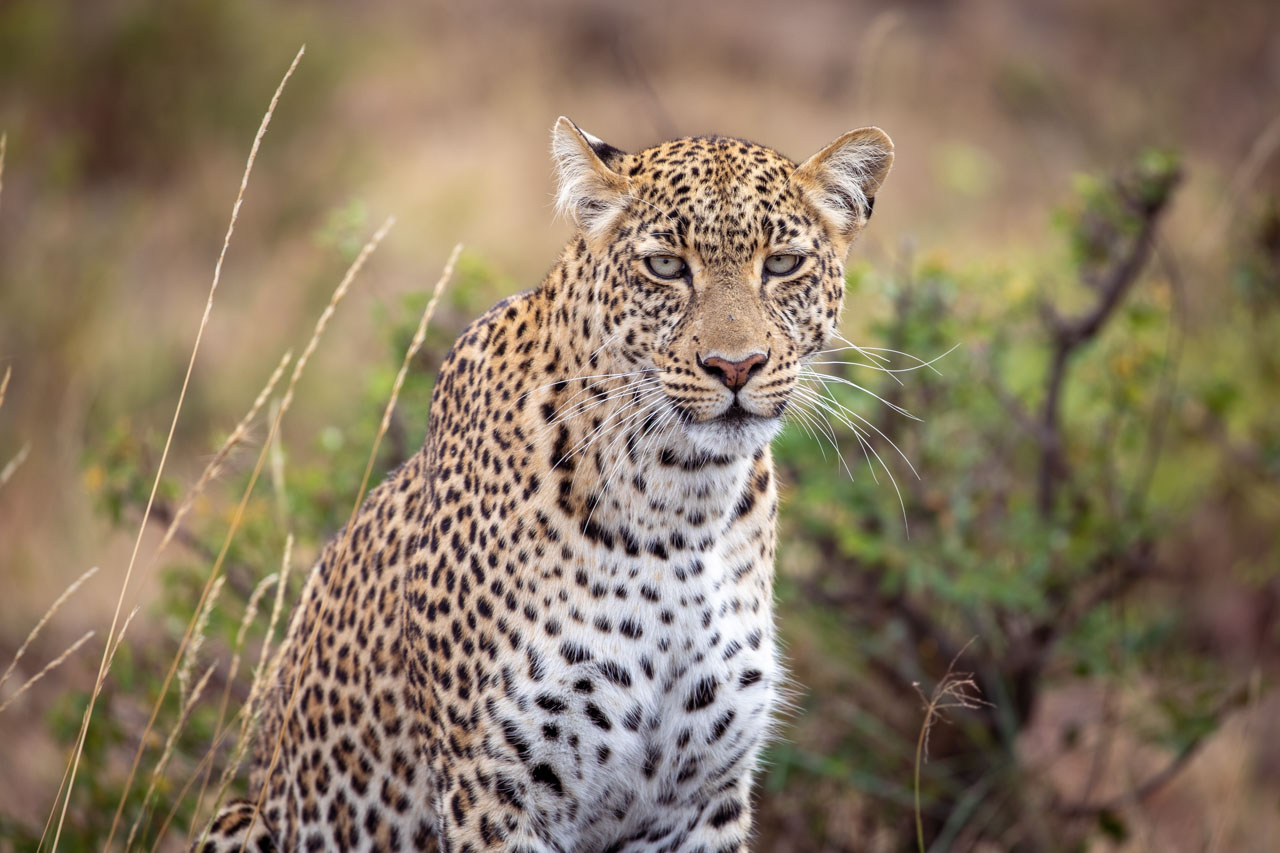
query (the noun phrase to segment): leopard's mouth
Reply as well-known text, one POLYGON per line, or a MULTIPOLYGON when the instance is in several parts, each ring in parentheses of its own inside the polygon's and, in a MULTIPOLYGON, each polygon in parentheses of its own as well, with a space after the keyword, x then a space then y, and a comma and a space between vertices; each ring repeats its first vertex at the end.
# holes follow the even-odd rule
POLYGON ((718 415, 712 418, 708 422, 732 427, 741 426, 753 422, 772 420, 769 416, 761 415, 750 411, 741 405, 740 401, 735 397, 728 407, 718 415))
POLYGON ((756 412, 744 406, 736 396, 718 413, 700 417, 692 411, 689 406, 674 400, 670 400, 679 420, 687 426, 718 427, 731 428, 749 426, 753 424, 770 422, 778 420, 782 411, 765 413, 756 412))

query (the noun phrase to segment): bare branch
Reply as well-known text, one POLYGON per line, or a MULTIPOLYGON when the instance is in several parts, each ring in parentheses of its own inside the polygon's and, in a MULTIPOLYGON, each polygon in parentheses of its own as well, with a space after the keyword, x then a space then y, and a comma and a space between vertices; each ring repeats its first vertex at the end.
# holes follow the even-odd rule
POLYGON ((1129 243, 1128 250, 1103 277, 1094 283, 1098 298, 1089 310, 1073 318, 1063 318, 1047 303, 1042 306, 1043 321, 1054 342, 1041 417, 1041 449, 1036 503, 1043 518, 1052 512, 1057 492, 1056 484, 1070 478, 1060 424, 1061 401, 1068 365, 1074 353, 1098 334, 1141 275, 1153 250, 1157 225, 1171 195, 1170 191, 1179 178, 1175 172, 1168 178, 1169 186, 1153 200, 1130 200, 1129 206, 1140 218, 1138 232, 1129 243))
POLYGON ((1187 742, 1165 766, 1129 791, 1108 799, 1091 803, 1058 802, 1054 807, 1055 812, 1066 818, 1095 818, 1100 814, 1143 802, 1157 792, 1176 777, 1195 757, 1211 735, 1217 731, 1226 716, 1248 703, 1252 692, 1249 684, 1243 684, 1232 690, 1211 714, 1214 725, 1205 727, 1187 742))

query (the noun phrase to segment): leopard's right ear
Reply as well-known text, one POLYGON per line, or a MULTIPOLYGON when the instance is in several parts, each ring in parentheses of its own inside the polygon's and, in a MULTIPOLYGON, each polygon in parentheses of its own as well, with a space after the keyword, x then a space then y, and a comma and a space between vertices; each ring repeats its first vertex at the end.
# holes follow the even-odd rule
POLYGON ((865 225, 871 214, 875 196, 890 170, 894 159, 894 145, 886 133, 877 127, 865 127, 844 134, 797 168, 791 178, 813 205, 819 214, 847 246, 865 225))
POLYGON ((563 116, 558 119, 552 133, 552 155, 558 178, 556 202, 557 211, 577 224, 592 237, 603 236, 626 206, 628 195, 628 180, 610 168, 606 161, 615 161, 624 156, 623 152, 586 133, 570 120, 563 116))

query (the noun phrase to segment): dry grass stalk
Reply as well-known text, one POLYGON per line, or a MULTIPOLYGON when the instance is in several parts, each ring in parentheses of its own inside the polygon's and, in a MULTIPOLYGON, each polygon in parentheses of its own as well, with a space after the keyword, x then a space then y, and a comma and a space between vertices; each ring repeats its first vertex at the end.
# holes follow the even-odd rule
MULTIPOLYGON (((365 471, 343 534, 341 545, 334 556, 334 566, 341 562, 348 548, 356 519, 366 491, 381 442, 388 428, 407 370, 425 337, 425 333, 442 293, 452 276, 462 245, 458 244, 454 248, 436 285, 413 338, 406 352, 395 381, 369 455, 365 471)), ((284 720, 291 717, 299 692, 302 677, 324 621, 323 598, 321 612, 317 614, 314 628, 303 648, 303 655, 285 707, 284 720)), ((281 725, 263 778, 269 779, 278 761, 286 727, 281 725)), ((268 786, 264 784, 259 792, 252 817, 241 846, 242 853, 252 832, 268 786)), ((332 587, 332 578, 338 576, 335 571, 329 580, 332 587)), ((326 597, 333 591, 328 588, 326 597)))
MULTIPOLYGON (((264 577, 253 590, 248 601, 237 632, 233 647, 231 661, 219 704, 219 710, 213 730, 212 742, 219 743, 229 701, 231 686, 237 678, 244 644, 248 629, 257 614, 261 598, 270 586, 278 580, 278 573, 273 573, 264 577)), ((203 773, 199 774, 203 777, 197 798, 195 811, 198 813, 206 788, 210 772, 206 769, 203 773)))
MULTIPOLYGON (((61 798, 63 789, 64 789, 71 769, 71 752, 69 749, 63 777, 60 782, 56 797, 61 798)), ((36 849, 36 853, 38 853, 42 850, 52 824, 54 813, 51 812, 46 821, 40 840, 36 849)))
POLYGON ((219 575, 215 579, 210 593, 199 612, 192 638, 187 647, 177 674, 179 688, 180 704, 186 704, 191 672, 201 649, 206 635, 209 618, 224 586, 225 575, 219 575))
POLYGON ((857 106, 860 114, 871 114, 873 107, 873 96, 884 87, 875 71, 883 68, 883 50, 891 35, 905 23, 907 18, 899 9, 889 8, 876 15, 864 31, 857 53, 859 57, 857 106))
POLYGON ((250 695, 251 700, 258 695, 267 670, 266 663, 269 657, 269 650, 282 612, 284 596, 287 586, 287 580, 290 572, 293 543, 293 533, 288 533, 275 597, 269 622, 251 684, 250 695))
POLYGON ((215 269, 204 310, 156 474, 121 587, 94 689, 84 716, 73 757, 66 795, 63 802, 51 849, 56 851, 74 785, 80 757, 95 704, 108 664, 108 652, 112 647, 116 629, 141 544, 174 435, 203 335, 208 322, 221 274, 222 267, 257 153, 284 88, 305 52, 305 45, 299 51, 283 77, 269 105, 253 142, 233 208, 221 251, 215 269))
POLYGON ((140 606, 135 606, 130 612, 117 635, 115 643, 111 649, 108 659, 108 670, 134 618, 140 610, 140 606))
MULTIPOLYGON (((277 521, 282 529, 288 529, 288 507, 284 473, 285 459, 280 436, 277 434, 270 446, 270 473, 277 517, 277 521)), ((273 401, 271 416, 273 420, 279 408, 279 401, 273 401)))
POLYGON ((273 421, 235 512, 219 553, 210 571, 194 612, 163 681, 130 768, 105 846, 109 847, 122 814, 126 800, 139 764, 146 739, 154 725, 179 663, 192 636, 197 614, 209 595, 214 579, 219 576, 224 561, 245 514, 246 509, 280 425, 292 399, 293 392, 337 305, 345 295, 355 277, 394 223, 394 219, 390 217, 364 246, 333 293, 295 367, 284 397, 273 421))
MULTIPOLYGON (((84 573, 67 587, 44 613, 17 651, 13 659, 0 678, 0 685, 4 684, 37 635, 67 599, 77 591, 85 581, 98 572, 98 567, 92 567, 84 573)), ((4 385, 0 385, 1 391, 4 385)))
POLYGON ((1216 248, 1227 235, 1239 212, 1243 207, 1241 200, 1250 189, 1257 186, 1257 179, 1263 168, 1280 147, 1280 114, 1276 114, 1255 139, 1248 153, 1240 163, 1228 185, 1227 197, 1222 203, 1217 216, 1213 219, 1215 226, 1206 230, 1207 237, 1204 241, 1205 248, 1216 248))
POLYGON ((247 436, 249 428, 282 375, 285 368, 292 357, 292 349, 285 354, 247 413, 237 424, 201 474, 196 483, 187 493, 178 507, 162 539, 151 559, 155 561, 170 542, 196 500, 219 471, 232 450, 247 436))
POLYGON ((170 732, 159 760, 153 769, 147 790, 144 796, 139 812, 130 829, 125 846, 126 853, 131 848, 138 829, 145 816, 156 787, 172 755, 173 749, 180 731, 184 728, 192 710, 202 694, 216 667, 216 661, 208 666, 192 691, 190 696, 182 705, 179 718, 170 732))
POLYGON ((4 711, 9 705, 48 673, 62 663, 94 635, 95 631, 89 630, 59 656, 48 664, 19 687, 10 697, 0 704, 0 712, 4 711))
MULTIPOLYGON (((7 148, 7 133, 0 133, 0 196, 2 196, 3 188, 3 176, 6 150, 7 148)), ((3 393, 0 393, 0 402, 2 402, 3 393)))
POLYGON ((237 675, 247 631, 249 626, 257 614, 261 598, 270 586, 278 581, 280 573, 273 573, 264 577, 253 590, 237 632, 229 672, 228 684, 232 683, 237 675))
MULTIPOLYGON (((224 769, 219 781, 213 809, 215 814, 220 807, 247 753, 253 728, 258 718, 259 709, 257 705, 268 671, 267 662, 270 656, 270 648, 283 608, 284 596, 290 571, 293 542, 293 536, 290 532, 287 537, 273 607, 251 683, 248 697, 240 710, 240 727, 236 740, 232 758, 224 769)), ((202 784, 201 794, 197 800, 192 823, 189 827, 185 847, 190 847, 194 831, 200 824, 200 812, 204 789, 202 784)), ((226 731, 216 731, 213 742, 200 764, 207 764, 221 744, 226 731)))
MULTIPOLYGON (((194 767, 183 785, 172 799, 172 805, 156 836, 156 843, 152 849, 156 850, 166 837, 168 830, 196 780, 202 776, 207 768, 211 768, 213 759, 225 739, 233 729, 227 726, 214 740, 194 767)), ((249 709, 247 703, 240 707, 230 721, 233 725, 247 716, 249 709)), ((181 849, 191 849, 190 830, 187 838, 181 849)), ((198 819, 199 809, 197 807, 192 829, 198 819)))
MULTIPOLYGON (((124 621, 124 625, 120 626, 120 633, 115 635, 115 643, 106 657, 106 671, 111 672, 111 664, 115 659, 115 653, 120 651, 120 643, 124 643, 124 635, 129 633, 129 625, 133 625, 133 617, 138 615, 138 608, 134 607, 124 621)), ((63 796, 63 792, 72 771, 72 759, 80 745, 76 744, 67 752, 67 767, 63 772, 63 778, 58 785, 58 793, 54 794, 54 801, 55 805, 63 796)), ((45 840, 54 821, 55 811, 51 811, 45 821, 45 829, 40 836, 40 844, 36 845, 36 853, 45 848, 45 840)), ((105 679, 93 685, 93 694, 101 693, 105 679)), ((88 713, 88 707, 84 712, 88 713)))
MULTIPOLYGON (((246 628, 256 614, 260 589, 270 580, 276 580, 276 596, 247 699, 237 712, 240 723, 233 759, 225 769, 220 781, 215 810, 219 807, 247 751, 249 730, 255 717, 254 710, 271 644, 280 616, 291 563, 293 536, 290 532, 286 539, 280 572, 267 576, 255 590, 237 636, 237 647, 241 646, 246 628)), ((197 776, 202 777, 201 787, 193 813, 194 817, 182 849, 190 848, 193 833, 200 819, 200 810, 213 758, 230 730, 221 728, 221 714, 211 744, 179 793, 157 836, 157 842, 166 837, 167 831, 197 776)), ((228 680, 228 687, 234 679, 238 664, 238 657, 233 660, 232 673, 228 680)))
MULTIPOLYGON (((4 486, 16 470, 25 460, 30 450, 30 443, 26 442, 18 452, 5 466, 0 472, 0 487, 4 486)), ((0 407, 2 407, 7 389, 11 376, 11 366, 6 366, 4 375, 0 382, 0 407)), ((4 137, 0 135, 0 175, 3 171, 4 137)), ((4 680, 0 678, 0 684, 4 680)))
POLYGON ((378 246, 395 223, 395 217, 388 217, 374 235, 364 246, 348 269, 319 318, 312 336, 297 363, 281 403, 281 414, 290 407, 298 380, 317 347, 320 339, 338 304, 342 299, 369 256, 378 246))
POLYGON ((941 712, 948 710, 963 709, 975 710, 984 707, 991 707, 990 703, 981 698, 980 689, 972 673, 955 671, 955 666, 960 658, 974 642, 974 637, 958 651, 950 663, 945 674, 927 698, 923 692, 918 682, 912 684, 925 702, 925 715, 921 725, 915 752, 913 787, 914 795, 914 810, 918 850, 922 853, 926 850, 924 836, 921 804, 920 777, 922 764, 928 760, 928 747, 931 730, 936 721, 945 719, 941 712))
MULTIPOLYGON (((456 244, 449 257, 416 329, 393 384, 388 404, 385 409, 375 443, 375 449, 388 429, 395 404, 412 361, 424 342, 427 329, 447 282, 452 278, 453 272, 462 249, 462 244, 456 244)), ((374 460, 371 455, 366 471, 364 486, 367 486, 367 481, 374 460)))
MULTIPOLYGON (((1230 834, 1243 839, 1250 836, 1249 817, 1243 806, 1244 796, 1226 797, 1225 807, 1211 828, 1209 839, 1204 848, 1205 853, 1216 853, 1220 850, 1228 849, 1224 843, 1230 829, 1235 829, 1230 834)), ((1247 691, 1248 698, 1240 735, 1241 742, 1246 744, 1255 742, 1257 724, 1259 720, 1259 710, 1263 693, 1262 672, 1256 664, 1248 680, 1247 691)), ((1252 769, 1249 762, 1241 761, 1235 764, 1233 785, 1236 792, 1246 792, 1249 788, 1252 769)))
POLYGON ((26 459, 30 450, 30 442, 26 442, 4 467, 0 472, 0 487, 4 486, 18 468, 26 459))

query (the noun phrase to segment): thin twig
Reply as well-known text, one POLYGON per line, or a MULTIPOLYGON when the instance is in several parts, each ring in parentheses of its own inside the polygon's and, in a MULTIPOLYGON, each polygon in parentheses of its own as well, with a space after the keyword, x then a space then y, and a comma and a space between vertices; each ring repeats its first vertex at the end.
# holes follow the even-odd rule
POLYGON ((1186 339, 1186 287, 1181 267, 1171 249, 1158 240, 1154 248, 1154 259, 1164 271, 1169 283, 1173 306, 1159 380, 1160 387, 1152 415, 1149 419, 1149 431, 1142 462, 1126 498, 1127 507, 1137 506, 1139 501, 1144 501, 1160 462, 1169 426, 1173 419, 1170 417, 1178 391, 1178 380, 1186 339))

